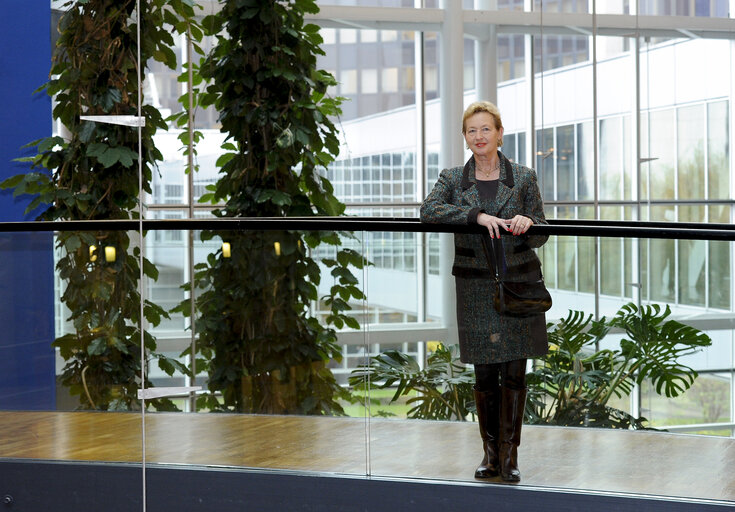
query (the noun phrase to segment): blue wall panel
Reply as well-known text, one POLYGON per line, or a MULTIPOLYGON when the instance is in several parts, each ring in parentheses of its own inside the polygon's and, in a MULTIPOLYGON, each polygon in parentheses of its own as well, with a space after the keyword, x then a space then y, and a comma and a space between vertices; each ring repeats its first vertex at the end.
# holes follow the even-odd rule
MULTIPOLYGON (((0 233, 0 409, 51 409, 55 407, 54 354, 51 344, 54 336, 53 280, 53 242, 51 233, 0 233)), ((28 171, 29 165, 12 161, 16 158, 33 154, 33 149, 20 149, 27 143, 52 134, 51 100, 45 93, 33 94, 36 89, 48 80, 51 54, 51 14, 49 0, 4 0, 0 20, 0 98, 4 99, 0 107, 0 180, 28 171)), ((27 197, 13 198, 11 191, 0 191, 0 221, 33 220, 34 216, 23 213, 31 199, 27 197)))

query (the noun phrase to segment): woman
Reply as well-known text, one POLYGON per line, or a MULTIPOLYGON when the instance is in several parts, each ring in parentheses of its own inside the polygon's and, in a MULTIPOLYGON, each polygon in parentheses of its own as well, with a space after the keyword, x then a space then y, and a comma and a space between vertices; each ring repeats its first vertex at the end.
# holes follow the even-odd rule
MULTIPOLYGON (((452 273, 455 277, 457 301, 457 316, 461 362, 474 364, 476 377, 474 391, 478 419, 485 455, 475 473, 475 478, 488 478, 499 474, 504 481, 520 482, 517 456, 526 398, 525 376, 527 359, 543 356, 548 349, 544 314, 521 318, 498 315, 493 306, 495 283, 482 244, 484 235, 455 234, 455 255, 452 273)), ((421 222, 453 224, 478 224, 485 227, 499 257, 498 266, 505 268, 506 280, 525 280, 531 276, 539 277, 541 264, 533 249, 542 245, 549 237, 538 235, 525 235, 532 224, 546 224, 542 201, 534 171, 508 160, 498 149, 502 145, 503 127, 499 111, 491 102, 475 102, 463 114, 463 133, 467 146, 474 153, 464 166, 443 170, 436 184, 421 207, 421 222)))

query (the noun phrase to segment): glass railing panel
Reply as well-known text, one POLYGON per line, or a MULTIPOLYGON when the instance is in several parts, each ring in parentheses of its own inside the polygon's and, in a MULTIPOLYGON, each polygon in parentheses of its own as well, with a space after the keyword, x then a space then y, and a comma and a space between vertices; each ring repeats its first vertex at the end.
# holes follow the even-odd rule
POLYGON ((168 310, 178 329, 159 329, 156 333, 161 346, 177 361, 172 375, 151 363, 149 371, 158 391, 165 387, 178 411, 147 411, 145 418, 146 464, 188 465, 365 475, 367 461, 364 386, 349 386, 350 368, 363 364, 369 351, 365 335, 365 322, 372 318, 361 292, 366 288, 363 232, 247 230, 209 231, 170 230, 150 231, 146 237, 146 252, 155 266, 167 269, 168 281, 148 279, 145 284, 150 297, 175 298, 176 304, 168 310))
MULTIPOLYGON (((524 443, 518 450, 524 485, 555 486, 694 498, 720 498, 709 493, 711 489, 673 486, 660 482, 653 485, 621 485, 605 458, 587 443, 615 442, 616 448, 609 453, 622 452, 634 445, 671 446, 695 442, 686 433, 732 437, 733 353, 732 308, 711 303, 706 270, 715 262, 726 267, 716 272, 725 276, 731 274, 724 254, 732 251, 732 242, 647 239, 643 238, 553 236, 537 251, 555 304, 546 315, 551 350, 547 356, 529 361, 526 376, 529 398, 525 416, 524 443), (555 435, 569 435, 604 468, 595 472, 595 479, 584 478, 579 460, 568 460, 574 480, 542 477, 547 455, 557 461, 564 457, 564 449, 549 455, 549 445, 562 442, 555 435), (671 301, 651 300, 639 293, 651 266, 650 246, 665 241, 671 244, 671 301), (619 434, 612 429, 632 430, 629 446, 605 436, 619 434), (687 274, 698 284, 689 295, 679 288, 692 282, 680 278, 687 274), (682 259, 681 248, 687 244, 694 248, 682 259), (549 425, 567 429, 548 430, 549 425)), ((407 477, 472 482, 483 453, 475 406, 473 365, 463 365, 456 350, 456 325, 451 315, 438 323, 447 329, 410 354, 411 346, 380 346, 371 359, 371 396, 377 399, 370 412, 370 475, 385 477, 407 477)), ((452 266, 441 251, 437 268, 452 288, 454 279, 446 274, 452 266)), ((452 302, 445 291, 439 294, 427 287, 427 295, 452 302)), ((700 441, 703 454, 714 447, 714 441, 700 441)), ((368 280, 375 280, 380 271, 370 267, 368 280)), ((454 302, 444 310, 453 311, 454 302)))
POLYGON ((732 385, 732 372, 712 372, 700 369, 699 374, 689 390, 677 398, 667 398, 656 393, 650 381, 646 381, 641 387, 641 414, 647 418, 650 424, 655 428, 677 433, 698 434, 729 437, 733 436, 733 425, 731 409, 732 385))
POLYGON ((0 233, 0 295, 2 302, 0 317, 4 331, 0 339, 0 411, 27 410, 49 411, 56 408, 56 387, 54 379, 55 359, 51 343, 54 337, 53 266, 53 236, 49 233, 0 233))
MULTIPOLYGON (((413 238, 373 237, 371 232, 340 233, 342 245, 312 246, 315 238, 336 242, 335 231, 217 231, 203 237, 201 231, 148 229, 142 244, 136 231, 59 232, 55 235, 20 233, 0 235, 5 321, 0 418, 10 435, 0 445, 1 458, 182 465, 445 480, 471 482, 482 453, 474 399, 472 367, 459 362, 451 266, 452 234, 412 232, 413 238), (287 323, 285 301, 309 282, 317 283, 316 273, 299 278, 298 266, 278 265, 296 254, 310 254, 322 276, 299 310, 312 319, 304 330, 278 331, 277 323, 287 323), (262 348, 267 357, 249 352, 251 361, 274 356, 285 345, 296 350, 262 370, 244 365, 236 368, 223 353, 227 347, 276 333, 262 348), (137 395, 140 385, 138 247, 145 255, 144 310, 146 321, 146 394, 146 410, 142 419, 137 395), (294 343, 295 336, 309 336, 332 326, 337 337, 300 371, 293 353, 315 354, 308 343, 294 343), (367 295, 339 296, 351 308, 338 326, 325 298, 342 279, 367 295), (186 305, 192 303, 187 283, 204 265, 242 265, 221 280, 196 277, 194 322, 186 305), (423 268, 388 268, 378 260, 367 266, 376 243, 394 258, 423 261, 423 268), (268 390, 239 401, 216 382, 236 371, 235 385, 268 390), (258 307, 257 323, 236 323, 231 312, 258 307), (401 322, 373 313, 402 305, 401 322), (365 371, 364 365, 382 361, 384 374, 365 371), (70 260, 58 246, 62 241, 74 249, 70 260), (145 445, 141 439, 141 418, 145 428, 145 445), (406 379, 405 394, 396 384, 406 379), (194 338, 196 361, 189 352, 194 338), (353 277, 338 269, 345 264, 353 277)), ((583 478, 584 466, 572 460, 566 467, 573 480, 556 481, 541 470, 547 457, 568 457, 549 436, 572 435, 578 448, 604 467, 604 456, 628 449, 621 439, 663 446, 685 444, 702 459, 722 437, 733 437, 733 374, 735 345, 730 284, 719 294, 712 294, 712 274, 728 281, 731 274, 732 241, 673 239, 673 301, 651 301, 637 291, 650 266, 650 243, 660 239, 553 235, 538 252, 555 305, 546 315, 551 350, 547 356, 528 362, 526 381, 530 396, 519 459, 525 485, 713 499, 709 489, 673 488, 661 479, 645 487, 620 487, 613 470, 595 472, 595 481, 583 478), (652 431, 617 433, 614 450, 590 450, 590 443, 605 443, 611 427, 652 431), (564 372, 571 377, 564 391, 582 406, 562 409, 557 382, 564 372), (645 329, 636 324, 640 309, 646 314, 645 329), (589 335, 576 349, 574 332, 589 335), (591 293, 579 275, 593 276, 591 293), (561 320, 580 326, 563 332, 561 320), (670 376, 652 371, 654 365, 670 376)))
POLYGON ((138 268, 135 256, 140 244, 137 232, 119 231, 0 232, 0 289, 3 333, 0 339, 0 421, 5 434, 0 442, 0 458, 50 460, 65 463, 87 462, 140 463, 142 459, 139 406, 140 331, 136 327, 140 309, 138 268))
MULTIPOLYGON (((394 239, 392 247, 385 245, 385 240, 372 239, 367 253, 374 253, 378 249, 422 261, 423 265, 402 270, 403 276, 395 276, 395 270, 376 264, 367 268, 367 279, 370 284, 367 300, 369 309, 383 309, 399 303, 404 312, 403 321, 389 324, 375 322, 368 325, 369 357, 370 369, 365 367, 353 368, 352 378, 366 378, 369 384, 370 411, 370 473, 377 476, 453 478, 451 471, 441 471, 452 466, 453 460, 444 460, 434 466, 440 472, 426 475, 424 465, 438 460, 440 453, 427 453, 436 440, 442 438, 441 427, 447 421, 431 421, 423 419, 428 415, 440 419, 458 419, 464 416, 464 403, 454 403, 446 407, 438 406, 430 412, 422 406, 420 389, 427 392, 430 378, 442 364, 439 354, 448 354, 452 344, 448 337, 447 323, 454 323, 454 310, 449 308, 448 300, 454 295, 453 282, 447 279, 451 266, 448 256, 452 250, 452 235, 445 233, 402 233, 413 236, 394 239), (415 381, 402 392, 400 382, 413 377, 415 381), (414 464, 418 459, 423 459, 420 464, 414 464), (412 298, 418 294, 418 302, 412 298)), ((460 366, 455 364, 456 370, 463 371, 460 366)), ((459 385, 466 389, 467 381, 459 385)))

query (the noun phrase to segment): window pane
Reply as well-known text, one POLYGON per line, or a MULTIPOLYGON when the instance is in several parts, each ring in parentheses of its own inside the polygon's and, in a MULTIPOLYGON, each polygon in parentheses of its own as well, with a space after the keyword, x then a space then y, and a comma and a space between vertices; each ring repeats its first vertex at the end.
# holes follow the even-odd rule
POLYGON ((709 300, 709 306, 714 308, 730 310, 731 306, 731 288, 732 264, 731 243, 722 241, 708 241, 709 263, 708 278, 709 300))
POLYGON ((729 198, 730 182, 729 121, 728 114, 729 104, 728 100, 708 104, 707 160, 708 168, 708 195, 710 199, 720 199, 729 198))
POLYGON ((675 113, 673 109, 654 111, 649 114, 648 136, 649 148, 643 150, 643 157, 653 158, 649 165, 650 173, 649 183, 651 199, 674 199, 674 171, 676 154, 674 141, 676 136, 675 127, 675 113))
POLYGON ((588 122, 577 124, 577 150, 578 172, 577 176, 578 190, 577 200, 590 200, 594 199, 594 148, 593 127, 592 122, 588 122))
POLYGON ((542 196, 547 202, 555 199, 554 191, 555 187, 554 180, 554 147, 553 128, 548 128, 541 130, 537 130, 537 148, 536 169, 540 183, 542 196))
POLYGON ((500 34, 497 36, 498 58, 498 80, 501 82, 521 78, 525 75, 525 39, 523 35, 515 34, 511 35, 500 34))
MULTIPOLYGON (((708 241, 708 285, 709 307, 729 310, 731 306, 732 264, 731 242, 721 241, 708 241)), ((726 205, 708 206, 709 212, 709 222, 726 223, 730 222, 730 206, 726 205)))
POLYGON ((704 171, 705 167, 704 140, 705 131, 704 116, 705 111, 702 105, 679 108, 677 114, 677 145, 678 177, 678 198, 683 199, 704 199, 704 171))
MULTIPOLYGON (((623 257, 624 253, 623 238, 601 237, 600 240, 600 290, 602 294, 616 296, 622 296, 623 257)), ((622 214, 622 207, 600 207, 600 218, 603 220, 621 220, 622 214)))
MULTIPOLYGON (((673 302, 675 297, 674 293, 675 283, 675 240, 642 240, 641 244, 648 244, 649 264, 649 299, 656 301, 673 302)), ((655 206, 650 208, 651 221, 674 221, 674 209, 670 206, 655 206)))
POLYGON ((516 134, 504 134, 503 139, 503 145, 501 149, 503 154, 512 161, 517 162, 516 151, 516 134))
POLYGON ((557 245, 560 237, 550 237, 546 243, 538 250, 538 254, 541 261, 543 274, 546 285, 553 288, 557 287, 556 271, 557 271, 556 255, 557 245))
POLYGON ((730 422, 730 410, 731 376, 726 374, 717 374, 709 373, 699 375, 695 380, 692 386, 683 394, 675 398, 667 398, 663 395, 657 394, 650 381, 646 381, 642 384, 641 395, 641 412, 650 422, 650 426, 657 427, 674 424, 692 424, 730 422))
POLYGON ((596 239, 592 237, 579 237, 577 242, 578 246, 578 288, 580 292, 591 293, 595 293, 595 272, 596 266, 595 249, 595 243, 596 239))
POLYGON ((574 140, 574 125, 557 127, 557 141, 556 150, 558 183, 557 192, 557 199, 561 201, 568 200, 574 200, 575 188, 575 163, 574 140))
MULTIPOLYGON (((346 203, 380 202, 384 203, 416 201, 416 173, 414 156, 418 130, 415 104, 415 54, 414 31, 384 31, 340 29, 337 33, 339 44, 322 43, 325 55, 318 57, 317 68, 327 67, 321 63, 329 63, 337 72, 340 94, 347 97, 341 106, 343 114, 336 120, 343 142, 338 160, 329 166, 327 177, 332 183, 339 199, 346 203)), ((428 58, 427 65, 436 66, 436 51, 428 58)))
POLYGON ((622 120, 620 117, 616 117, 601 120, 600 125, 600 165, 599 169, 600 181, 600 199, 605 200, 620 200, 622 197, 623 157, 622 120))
POLYGON ((518 163, 524 165, 528 165, 526 161, 526 133, 517 133, 518 144, 517 155, 518 159, 518 163))
POLYGON ((364 94, 373 94, 378 92, 378 73, 377 69, 364 69, 361 73, 361 92, 364 94))
MULTIPOLYGON (((557 284, 558 288, 576 292, 576 237, 557 237, 558 251, 558 280, 557 284)), ((559 207, 557 213, 557 218, 564 219, 570 219, 574 218, 574 207, 559 207)))
POLYGON ((623 131, 622 135, 623 147, 623 159, 622 161, 623 171, 624 188, 623 195, 624 200, 630 200, 634 198, 633 189, 636 182, 634 174, 634 167, 631 161, 633 151, 632 151, 631 128, 630 116, 623 116, 623 131))
MULTIPOLYGON (((705 306, 706 302, 705 288, 706 284, 705 273, 705 260, 707 248, 707 241, 697 240, 677 240, 678 252, 679 302, 683 304, 705 306)), ((704 222, 704 206, 679 206, 679 221, 684 222, 704 222)))

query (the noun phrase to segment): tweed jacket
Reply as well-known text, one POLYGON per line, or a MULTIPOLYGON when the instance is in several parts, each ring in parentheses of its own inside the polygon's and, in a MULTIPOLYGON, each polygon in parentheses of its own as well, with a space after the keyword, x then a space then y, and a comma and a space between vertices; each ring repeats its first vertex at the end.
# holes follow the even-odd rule
MULTIPOLYGON (((546 334, 544 314, 526 318, 515 318, 498 315, 491 304, 495 289, 494 274, 489 267, 482 244, 482 238, 489 235, 454 234, 455 255, 452 270, 457 290, 457 315, 461 360, 466 363, 485 364, 542 356, 548 349, 546 334)), ((482 200, 476 185, 474 156, 463 166, 442 170, 436 184, 421 206, 421 222, 449 224, 474 224, 480 212, 508 220, 519 214, 528 217, 536 224, 546 224, 542 201, 534 170, 510 161, 499 151, 500 171, 497 195, 494 200, 482 200)), ((505 257, 499 263, 505 270, 507 280, 522 280, 529 275, 539 275, 541 264, 533 248, 542 246, 549 236, 543 235, 509 235, 501 236, 502 242, 493 241, 505 257)))

